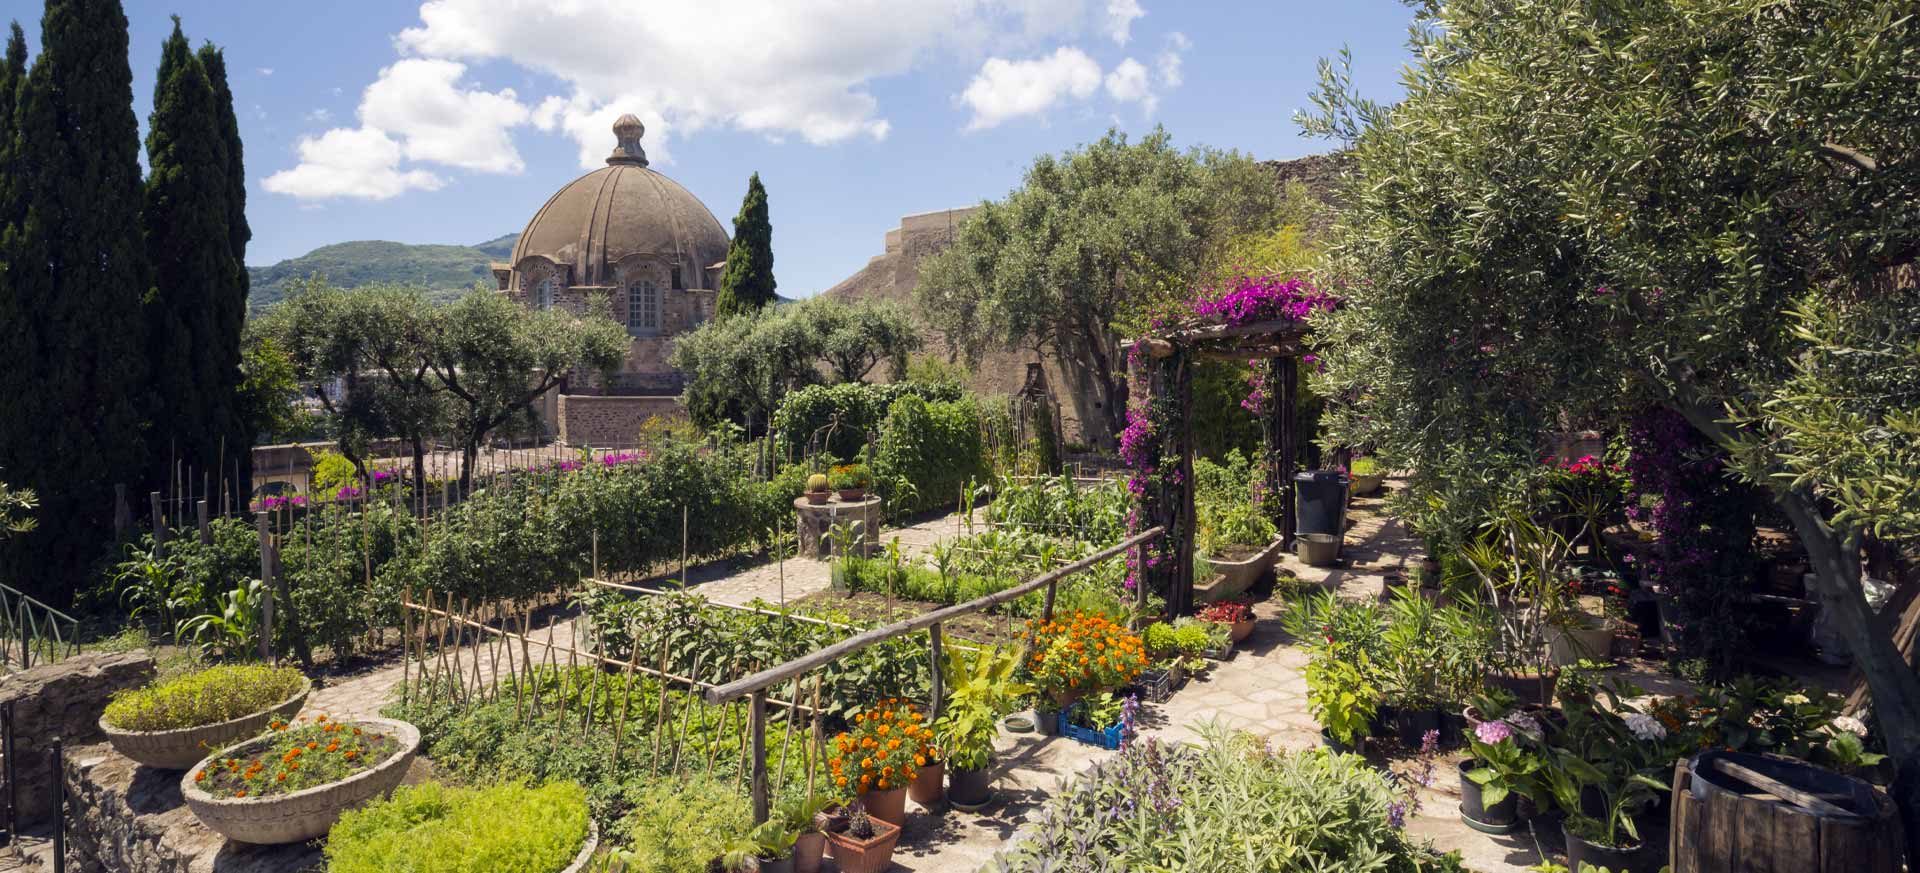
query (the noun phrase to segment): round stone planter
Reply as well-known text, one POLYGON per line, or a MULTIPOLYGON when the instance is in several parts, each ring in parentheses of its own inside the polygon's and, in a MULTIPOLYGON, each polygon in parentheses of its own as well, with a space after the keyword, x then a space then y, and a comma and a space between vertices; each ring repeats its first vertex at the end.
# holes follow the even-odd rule
POLYGON ((1371 494, 1379 489, 1385 478, 1383 474, 1378 474, 1367 476, 1352 476, 1351 494, 1355 496, 1365 496, 1371 494))
POLYGON ((190 728, 156 731, 131 731, 115 728, 102 717, 98 724, 116 752, 144 766, 161 770, 185 770, 207 757, 211 751, 257 736, 276 718, 290 720, 301 710, 311 690, 311 681, 303 679, 302 687, 288 699, 270 708, 222 722, 190 728))
MULTIPOLYGON (((325 835, 343 812, 390 793, 401 781, 420 746, 420 734, 413 725, 388 718, 353 719, 352 724, 384 730, 401 743, 401 751, 372 768, 354 774, 343 780, 284 795, 245 798, 213 797, 200 788, 189 771, 181 780, 182 797, 204 826, 231 839, 245 843, 268 845, 305 841, 325 835)), ((221 750, 205 757, 201 763, 232 756, 251 741, 221 750)))
POLYGON ((589 830, 585 842, 570 864, 558 873, 584 873, 588 870, 599 843, 599 834, 597 826, 589 817, 589 830))

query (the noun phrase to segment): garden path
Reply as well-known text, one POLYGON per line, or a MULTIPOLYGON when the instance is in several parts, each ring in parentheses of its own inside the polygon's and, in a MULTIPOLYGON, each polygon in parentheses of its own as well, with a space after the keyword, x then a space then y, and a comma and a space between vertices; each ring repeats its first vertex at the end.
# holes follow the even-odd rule
MULTIPOLYGON (((1141 735, 1172 741, 1198 740, 1200 728, 1211 721, 1260 736, 1276 747, 1297 749, 1320 745, 1319 726, 1307 712, 1305 679, 1306 651, 1293 645, 1280 626, 1281 600, 1256 603, 1257 627, 1228 660, 1183 687, 1166 703, 1143 710, 1141 735)), ((975 871, 990 863, 993 854, 1006 846, 1044 800, 1066 780, 1112 754, 1066 739, 1002 732, 997 763, 999 803, 976 815, 956 811, 912 816, 894 861, 909 871, 975 871)), ((1398 520, 1385 517, 1378 498, 1357 500, 1343 565, 1330 568, 1310 568, 1288 555, 1282 568, 1353 598, 1381 597, 1387 575, 1418 554, 1419 544, 1398 520)), ((1485 873, 1520 873, 1540 861, 1530 838, 1523 833, 1502 837, 1485 836, 1466 827, 1458 817, 1457 753, 1438 762, 1433 787, 1421 792, 1422 807, 1408 819, 1408 831, 1432 842, 1438 850, 1460 850, 1470 868, 1485 873)), ((1406 771, 1409 762, 1399 761, 1392 768, 1406 771)))

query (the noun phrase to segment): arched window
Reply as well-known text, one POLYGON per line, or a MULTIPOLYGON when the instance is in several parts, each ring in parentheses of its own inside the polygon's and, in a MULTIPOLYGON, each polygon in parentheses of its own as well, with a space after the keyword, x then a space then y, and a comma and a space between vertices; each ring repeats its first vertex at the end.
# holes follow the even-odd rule
POLYGON ((628 317, 627 321, 630 333, 637 335, 654 333, 658 331, 659 323, 659 299, 658 292, 652 282, 643 280, 632 283, 628 290, 628 317))
POLYGON ((537 308, 544 310, 551 309, 554 304, 555 291, 554 286, 554 279, 551 275, 541 279, 536 288, 535 301, 537 308))

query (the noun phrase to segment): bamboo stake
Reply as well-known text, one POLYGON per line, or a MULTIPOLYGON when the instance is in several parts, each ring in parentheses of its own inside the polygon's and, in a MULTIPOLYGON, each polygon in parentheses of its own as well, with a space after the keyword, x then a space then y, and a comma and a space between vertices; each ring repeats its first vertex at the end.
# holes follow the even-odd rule
POLYGON ((403 625, 403 680, 401 685, 403 709, 408 703, 411 672, 412 646, 411 642, 412 632, 412 606, 410 589, 402 589, 401 598, 403 625))
MULTIPOLYGON (((679 740, 674 749, 674 764, 672 773, 677 778, 681 770, 681 763, 685 749, 688 728, 695 695, 688 694, 688 706, 682 710, 681 729, 679 740)), ((696 655, 695 662, 693 666, 693 675, 698 677, 704 658, 704 652, 696 655)), ((702 719, 702 726, 704 730, 704 713, 702 719)))
MULTIPOLYGON (((786 713, 781 752, 781 760, 774 784, 774 794, 777 796, 783 788, 790 750, 795 714, 790 710, 786 713)), ((795 699, 799 699, 800 689, 800 677, 795 677, 792 684, 791 696, 795 699)))
MULTIPOLYGON (((657 776, 657 769, 662 759, 661 750, 663 730, 666 718, 667 686, 663 680, 660 684, 658 707, 653 747, 653 759, 649 766, 649 776, 657 776)), ((668 656, 668 646, 663 642, 659 655, 659 673, 665 675, 668 656)))
MULTIPOLYGON (((559 696, 557 714, 555 720, 556 725, 565 725, 566 717, 573 684, 574 674, 571 667, 564 675, 559 696)), ((548 641, 549 651, 553 652, 553 643, 555 619, 550 616, 548 628, 548 641)), ((556 730, 554 734, 554 747, 557 749, 562 731, 556 730)), ((573 650, 569 647, 569 659, 572 664, 573 650)))
POLYGON ((621 760, 625 726, 631 705, 631 692, 635 677, 634 653, 630 652, 627 668, 624 678, 625 682, 623 690, 622 702, 616 727, 614 764, 617 771, 621 760))

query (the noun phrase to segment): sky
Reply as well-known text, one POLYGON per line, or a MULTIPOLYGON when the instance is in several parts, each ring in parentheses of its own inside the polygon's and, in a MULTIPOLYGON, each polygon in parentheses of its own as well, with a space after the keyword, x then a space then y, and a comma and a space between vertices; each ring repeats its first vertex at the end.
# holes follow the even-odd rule
MULTIPOLYGON (((750 174, 758 171, 769 193, 776 275, 783 296, 808 296, 832 286, 881 252, 883 234, 906 215, 1004 197, 1036 155, 1073 149, 1116 127, 1135 138, 1163 124, 1180 147, 1205 144, 1275 160, 1328 151, 1332 143, 1302 137, 1292 119, 1315 84, 1317 61, 1348 47, 1360 91, 1378 100, 1397 98, 1410 10, 1396 0, 481 0, 273 2, 254 0, 123 0, 130 25, 136 111, 144 133, 161 43, 178 13, 190 40, 224 47, 245 149, 251 265, 264 266, 330 243, 361 239, 469 245, 519 230, 546 199, 568 181, 600 165, 614 144, 610 123, 628 111, 643 119, 651 166, 689 188, 730 228, 750 174)), ((38 52, 38 2, 22 0, 6 12, 22 16, 31 52, 38 52)))

